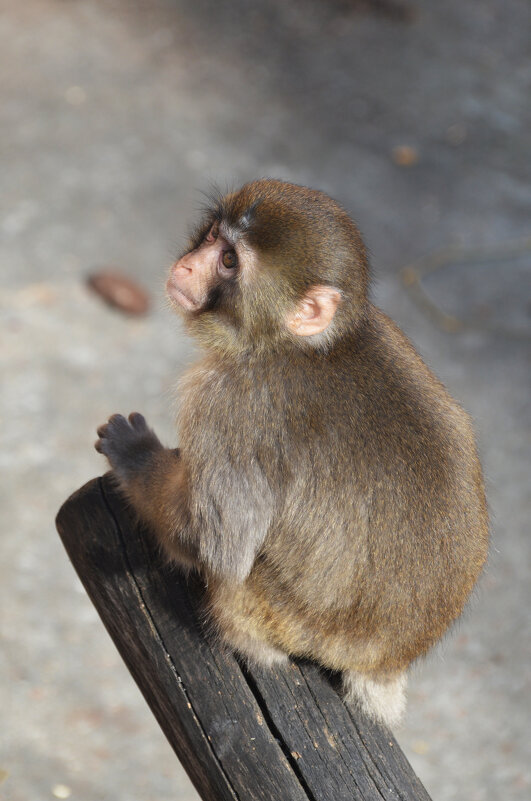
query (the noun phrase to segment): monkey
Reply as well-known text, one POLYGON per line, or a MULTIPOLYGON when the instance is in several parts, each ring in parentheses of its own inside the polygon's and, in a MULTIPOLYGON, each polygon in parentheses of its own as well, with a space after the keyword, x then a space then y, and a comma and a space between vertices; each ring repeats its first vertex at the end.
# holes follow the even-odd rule
POLYGON ((368 256, 359 230, 343 207, 324 193, 275 179, 258 179, 233 192, 213 196, 183 255, 172 265, 166 286, 169 300, 201 347, 201 357, 183 377, 178 418, 179 450, 165 448, 140 414, 114 415, 98 429, 96 449, 107 457, 121 491, 172 561, 203 576, 208 617, 221 638, 245 663, 272 666, 293 658, 308 659, 341 675, 345 698, 375 720, 393 727, 403 718, 407 668, 433 646, 460 615, 486 561, 489 535, 483 479, 471 419, 429 369, 399 327, 370 301, 368 256))

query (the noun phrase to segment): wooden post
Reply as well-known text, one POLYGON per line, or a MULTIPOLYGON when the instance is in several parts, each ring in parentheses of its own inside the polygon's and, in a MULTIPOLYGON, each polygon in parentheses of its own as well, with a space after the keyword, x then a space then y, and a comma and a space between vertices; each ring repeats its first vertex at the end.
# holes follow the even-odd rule
POLYGON ((292 663, 287 667, 268 670, 243 668, 231 653, 205 634, 201 606, 202 588, 198 578, 186 578, 166 563, 148 531, 137 524, 107 475, 87 484, 67 500, 57 515, 57 527, 71 561, 121 655, 201 797, 207 801, 387 801, 429 801, 429 797, 390 732, 346 708, 329 678, 313 664, 292 663))

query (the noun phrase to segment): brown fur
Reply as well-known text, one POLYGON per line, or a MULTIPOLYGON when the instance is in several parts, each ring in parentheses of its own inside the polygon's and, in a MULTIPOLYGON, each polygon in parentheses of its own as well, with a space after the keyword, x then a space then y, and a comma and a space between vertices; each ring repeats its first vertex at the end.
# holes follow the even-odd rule
MULTIPOLYGON (((149 469, 122 471, 122 485, 141 515, 151 522, 168 554, 185 565, 196 564, 206 579, 210 615, 225 640, 249 659, 270 663, 285 654, 312 658, 326 667, 391 687, 415 658, 425 653, 460 614, 487 556, 488 524, 481 472, 470 419, 426 366, 398 327, 368 300, 368 272, 364 247, 355 225, 336 203, 321 193, 276 181, 257 181, 214 203, 191 246, 196 249, 215 220, 235 245, 241 269, 232 281, 216 286, 204 307, 185 316, 206 352, 181 383, 180 457, 158 446, 152 454, 149 469), (343 299, 325 335, 296 338, 284 325, 285 314, 317 283, 337 287, 343 299)), ((393 714, 374 708, 374 715, 393 722, 393 714)))

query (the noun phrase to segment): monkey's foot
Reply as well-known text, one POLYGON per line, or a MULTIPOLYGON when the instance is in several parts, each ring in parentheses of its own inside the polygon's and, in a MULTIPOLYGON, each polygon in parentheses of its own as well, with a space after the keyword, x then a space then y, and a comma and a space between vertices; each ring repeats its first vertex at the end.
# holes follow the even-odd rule
POLYGON ((244 633, 231 634, 229 644, 234 651, 250 665, 272 667, 276 665, 287 664, 289 659, 287 654, 266 642, 244 633))
POLYGON ((371 718, 384 723, 390 727, 395 727, 401 722, 406 704, 405 692, 407 681, 406 672, 402 673, 387 681, 377 681, 367 676, 354 671, 344 671, 343 676, 343 686, 345 694, 345 701, 356 705, 371 718))

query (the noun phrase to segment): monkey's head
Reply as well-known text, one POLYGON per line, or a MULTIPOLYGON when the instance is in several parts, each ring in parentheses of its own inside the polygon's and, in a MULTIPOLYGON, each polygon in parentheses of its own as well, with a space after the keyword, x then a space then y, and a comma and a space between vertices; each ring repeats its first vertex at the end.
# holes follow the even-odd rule
POLYGON ((229 351, 278 347, 284 344, 313 348, 328 348, 363 320, 367 304, 368 274, 366 251, 357 228, 346 212, 326 194, 278 180, 263 179, 246 184, 240 190, 214 199, 192 237, 187 252, 172 266, 167 284, 168 295, 184 315, 189 328, 204 346, 229 351))

